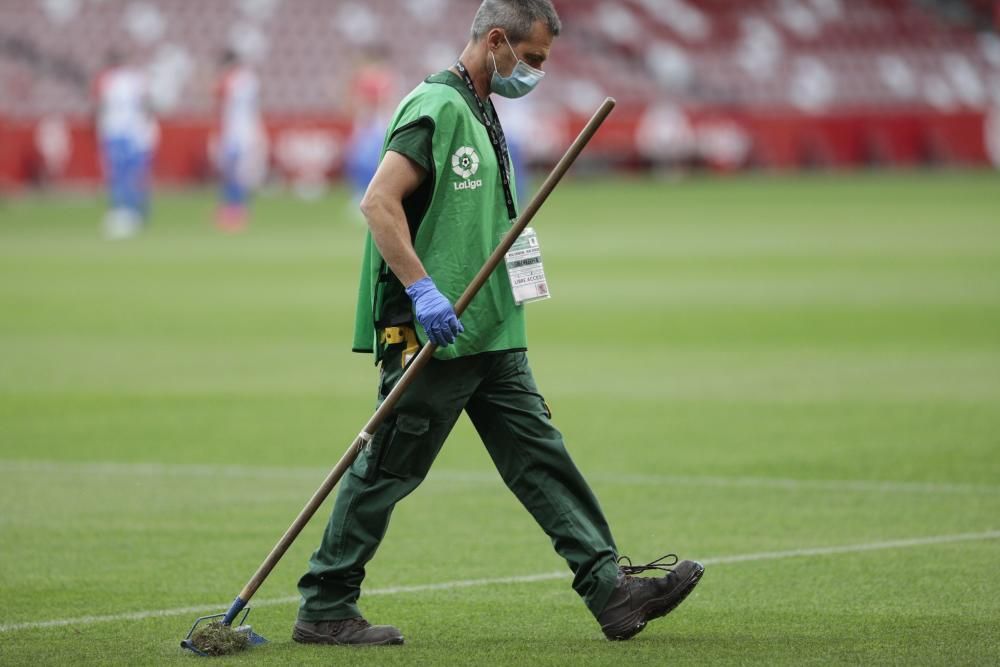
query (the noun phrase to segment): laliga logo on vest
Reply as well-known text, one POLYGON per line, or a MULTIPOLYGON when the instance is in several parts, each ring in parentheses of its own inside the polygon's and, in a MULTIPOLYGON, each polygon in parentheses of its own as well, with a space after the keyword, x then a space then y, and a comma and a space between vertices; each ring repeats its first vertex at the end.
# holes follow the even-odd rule
POLYGON ((472 147, 465 146, 458 149, 452 157, 452 165, 453 171, 465 181, 454 184, 455 190, 475 190, 483 185, 482 180, 469 180, 475 175, 479 168, 480 161, 479 157, 472 147))

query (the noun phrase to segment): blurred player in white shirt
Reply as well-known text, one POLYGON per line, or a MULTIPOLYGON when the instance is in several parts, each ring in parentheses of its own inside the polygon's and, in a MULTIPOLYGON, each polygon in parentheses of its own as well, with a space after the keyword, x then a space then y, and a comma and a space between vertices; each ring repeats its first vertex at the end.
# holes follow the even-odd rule
POLYGON ((216 220, 218 227, 226 231, 240 231, 247 225, 247 207, 252 189, 262 180, 266 165, 266 139, 260 109, 260 84, 257 75, 247 66, 240 63, 235 53, 228 51, 223 54, 221 62, 223 70, 217 89, 220 111, 220 132, 217 157, 222 180, 221 199, 216 220))
POLYGON ((97 129, 104 173, 109 195, 109 208, 104 221, 105 234, 110 238, 125 238, 136 234, 147 219, 149 204, 149 172, 157 135, 156 125, 149 109, 146 77, 139 69, 129 66, 118 52, 110 52, 106 60, 106 67, 95 80, 94 90, 97 106, 97 129))

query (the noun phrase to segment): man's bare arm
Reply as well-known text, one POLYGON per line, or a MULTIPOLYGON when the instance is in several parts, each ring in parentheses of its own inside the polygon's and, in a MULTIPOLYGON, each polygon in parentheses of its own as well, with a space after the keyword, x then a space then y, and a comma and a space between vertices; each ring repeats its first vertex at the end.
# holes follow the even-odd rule
POLYGON ((423 182, 427 175, 425 170, 413 161, 399 153, 387 150, 362 200, 360 207, 372 233, 374 242, 390 268, 406 288, 428 275, 414 250, 402 202, 423 182))

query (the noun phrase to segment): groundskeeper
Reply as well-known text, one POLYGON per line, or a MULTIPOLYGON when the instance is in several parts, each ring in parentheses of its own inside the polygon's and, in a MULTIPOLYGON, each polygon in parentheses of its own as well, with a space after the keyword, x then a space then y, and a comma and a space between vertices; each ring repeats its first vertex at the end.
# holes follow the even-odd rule
POLYGON ((298 584, 302 599, 292 638, 301 643, 369 645, 403 644, 403 635, 395 626, 370 626, 357 606, 366 567, 384 537, 394 505, 419 486, 463 409, 468 414, 503 479, 543 529, 574 575, 572 585, 609 639, 629 639, 650 620, 667 614, 688 595, 702 575, 703 567, 694 561, 658 561, 645 566, 624 565, 596 498, 568 454, 529 369, 523 302, 532 299, 521 288, 516 301, 512 283, 534 289, 536 298, 546 296, 547 288, 525 266, 536 268, 536 258, 499 267, 458 320, 452 306, 517 217, 515 187, 503 133, 489 96, 519 97, 531 91, 543 76, 541 69, 561 25, 550 0, 484 0, 475 17, 469 42, 455 66, 429 77, 402 101, 387 131, 383 158, 360 206, 369 226, 361 275, 354 343, 355 351, 374 353, 380 368, 379 398, 386 397, 424 341, 433 341, 439 349, 342 480, 332 514, 320 544, 298 584), (667 570, 663 577, 633 576, 650 569, 667 570))

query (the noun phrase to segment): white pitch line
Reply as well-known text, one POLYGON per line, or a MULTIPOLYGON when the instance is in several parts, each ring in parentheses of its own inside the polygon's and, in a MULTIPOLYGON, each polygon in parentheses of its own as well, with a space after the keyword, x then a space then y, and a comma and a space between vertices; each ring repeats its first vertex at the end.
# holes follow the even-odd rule
MULTIPOLYGON (((697 476, 600 473, 589 473, 584 476, 592 482, 629 486, 667 486, 672 485, 696 487, 741 488, 764 488, 784 490, 812 490, 842 492, 850 491, 869 492, 933 494, 973 494, 1000 495, 1000 486, 956 483, 887 481, 879 480, 814 480, 789 478, 697 476)), ((430 477, 450 481, 475 482, 500 481, 497 475, 489 473, 441 470, 432 472, 430 477)))
MULTIPOLYGON (((783 490, 811 490, 839 492, 1000 495, 1000 486, 992 485, 939 482, 916 482, 877 480, 816 480, 787 478, 657 475, 597 472, 585 476, 595 483, 630 486, 678 486, 732 488, 763 488, 783 490)), ((0 460, 0 473, 74 474, 86 477, 123 475, 130 476, 261 479, 299 479, 320 482, 328 471, 320 468, 251 466, 230 464, 106 463, 0 460)), ((431 471, 428 481, 501 485, 500 477, 492 471, 467 471, 440 469, 431 471)))
POLYGON ((292 479, 315 478, 321 481, 325 473, 321 468, 252 466, 236 464, 174 464, 160 463, 70 462, 27 460, 1 460, 0 465, 0 472, 25 473, 70 474, 88 477, 101 476, 126 476, 236 478, 265 479, 292 479))
POLYGON ((986 541, 1000 538, 1000 529, 982 532, 911 538, 852 545, 809 548, 781 551, 765 552, 709 558, 701 561, 706 565, 716 565, 773 560, 801 557, 822 556, 924 546, 974 541, 986 541))
MULTIPOLYGON (((715 557, 700 560, 706 566, 807 557, 811 557, 957 543, 1000 539, 1000 529, 981 532, 911 538, 849 545, 809 548, 715 557)), ((204 605, 99 616, 88 616, 32 622, 0 624, 0 634, 19 631, 71 626, 93 625, 98 623, 136 621, 190 614, 218 613, 228 608, 228 602, 215 605, 204 605)), ((560 571, 529 575, 452 581, 428 584, 408 585, 366 590, 365 596, 391 595, 497 585, 518 584, 568 578, 570 573, 560 571)), ((300 599, 297 595, 256 601, 251 606, 260 607, 297 603, 300 599)))

